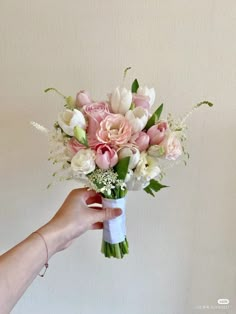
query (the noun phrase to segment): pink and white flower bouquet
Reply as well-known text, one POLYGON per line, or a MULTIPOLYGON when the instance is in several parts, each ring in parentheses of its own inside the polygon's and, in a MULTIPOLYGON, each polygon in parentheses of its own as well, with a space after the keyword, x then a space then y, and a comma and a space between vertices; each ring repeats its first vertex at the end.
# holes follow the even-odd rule
POLYGON ((60 169, 53 174, 61 180, 75 179, 79 181, 86 187, 100 193, 103 199, 103 206, 110 207, 120 207, 123 211, 121 216, 104 223, 102 247, 102 253, 107 257, 121 258, 128 253, 128 245, 125 222, 125 196, 129 190, 143 190, 153 196, 157 192, 166 186, 161 183, 167 169, 182 161, 186 162, 188 155, 183 145, 186 139, 186 120, 193 111, 203 104, 212 105, 209 101, 200 102, 188 113, 178 120, 174 120, 170 114, 166 118, 162 117, 163 103, 154 111, 155 97, 155 88, 141 87, 135 78, 130 90, 123 87, 116 87, 106 100, 100 101, 94 101, 86 90, 80 91, 75 98, 63 96, 56 88, 48 88, 45 92, 54 91, 65 99, 65 107, 58 115, 53 131, 49 131, 37 123, 31 122, 35 127, 48 133, 52 144, 49 159, 54 164, 60 164, 60 169))

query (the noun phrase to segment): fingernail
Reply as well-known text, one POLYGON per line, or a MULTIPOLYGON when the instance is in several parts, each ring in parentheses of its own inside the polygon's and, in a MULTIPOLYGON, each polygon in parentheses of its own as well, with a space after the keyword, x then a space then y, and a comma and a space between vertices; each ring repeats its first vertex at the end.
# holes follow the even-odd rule
POLYGON ((114 208, 114 213, 117 217, 118 216, 122 214, 122 210, 119 208, 114 208))

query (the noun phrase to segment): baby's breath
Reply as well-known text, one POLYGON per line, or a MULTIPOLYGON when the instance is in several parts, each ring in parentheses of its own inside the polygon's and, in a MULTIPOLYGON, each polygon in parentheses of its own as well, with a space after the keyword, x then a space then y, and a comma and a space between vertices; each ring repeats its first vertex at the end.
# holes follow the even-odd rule
POLYGON ((117 198, 120 190, 125 191, 126 189, 126 185, 123 180, 118 179, 118 174, 111 168, 107 170, 104 170, 97 168, 92 173, 87 176, 89 180, 91 189, 95 190, 98 193, 102 193, 105 197, 110 198, 117 198))

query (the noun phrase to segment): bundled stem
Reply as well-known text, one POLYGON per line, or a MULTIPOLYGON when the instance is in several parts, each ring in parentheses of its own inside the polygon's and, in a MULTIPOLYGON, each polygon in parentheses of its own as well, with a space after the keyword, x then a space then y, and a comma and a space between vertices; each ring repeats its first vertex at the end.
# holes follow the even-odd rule
POLYGON ((103 240, 102 243, 101 251, 104 255, 105 257, 109 258, 113 257, 118 259, 122 259, 124 256, 125 255, 129 253, 129 247, 128 242, 126 237, 125 240, 122 242, 116 244, 112 244, 107 242, 103 240))

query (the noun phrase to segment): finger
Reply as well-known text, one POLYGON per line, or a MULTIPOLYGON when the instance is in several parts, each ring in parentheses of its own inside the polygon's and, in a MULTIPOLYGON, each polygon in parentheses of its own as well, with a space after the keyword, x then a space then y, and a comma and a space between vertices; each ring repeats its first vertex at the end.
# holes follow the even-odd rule
POLYGON ((91 230, 103 229, 103 223, 101 222, 96 222, 98 223, 94 223, 91 227, 91 230))
POLYGON ((97 195, 91 196, 90 197, 86 199, 86 202, 88 205, 96 203, 100 204, 102 203, 102 199, 100 195, 99 194, 95 194, 97 195))
POLYGON ((96 217, 95 215, 96 221, 103 222, 103 221, 112 219, 117 217, 121 215, 122 214, 122 210, 119 208, 104 208, 101 210, 96 210, 96 217))

